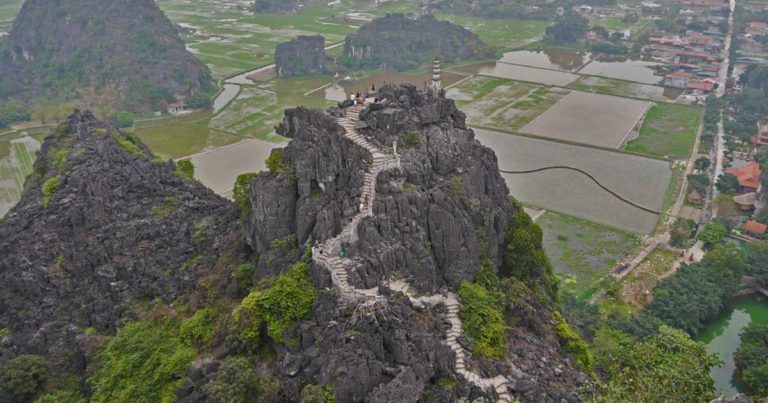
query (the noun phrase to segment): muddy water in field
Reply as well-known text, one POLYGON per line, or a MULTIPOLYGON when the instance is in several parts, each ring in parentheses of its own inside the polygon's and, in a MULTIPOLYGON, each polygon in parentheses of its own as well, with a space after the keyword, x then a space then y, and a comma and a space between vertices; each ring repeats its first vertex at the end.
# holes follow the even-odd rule
POLYGON ((256 139, 250 139, 245 141, 195 155, 190 158, 195 167, 195 178, 218 194, 227 196, 231 191, 238 176, 245 173, 259 172, 266 170, 265 162, 272 149, 284 146, 286 144, 268 142, 256 139))
POLYGON ((661 64, 646 61, 612 57, 614 58, 602 57, 600 59, 592 61, 578 72, 581 74, 600 76, 648 84, 658 84, 662 81, 664 77, 656 74, 653 68, 661 64))
POLYGON ((586 52, 582 52, 564 49, 549 49, 541 51, 515 51, 505 53, 499 61, 502 62, 527 66, 574 72, 579 69, 590 60, 590 54, 586 52))
MULTIPOLYGON (((604 185, 625 198, 651 209, 661 209, 671 178, 671 170, 668 162, 638 156, 520 136, 486 130, 474 129, 479 141, 496 152, 501 169, 512 171, 526 171, 552 166, 570 166, 588 172, 604 185)), ((503 174, 512 195, 527 203, 633 232, 647 234, 654 229, 658 216, 625 204, 600 188, 583 174, 565 170, 552 170, 526 174, 503 174)))
POLYGON ((500 78, 538 83, 550 85, 565 86, 576 80, 579 76, 571 73, 519 65, 502 62, 490 62, 460 68, 460 71, 475 74, 500 78))

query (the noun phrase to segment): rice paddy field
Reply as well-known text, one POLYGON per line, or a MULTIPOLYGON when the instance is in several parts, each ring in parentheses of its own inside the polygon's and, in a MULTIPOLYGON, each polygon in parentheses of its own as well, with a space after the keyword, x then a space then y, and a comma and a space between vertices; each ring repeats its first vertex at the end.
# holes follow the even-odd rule
MULTIPOLYGON (((652 210, 660 210, 667 194, 672 173, 668 162, 635 155, 532 138, 479 129, 475 129, 478 140, 493 149, 497 153, 500 169, 511 171, 523 171, 561 165, 577 168, 589 173, 604 185, 628 200, 652 210)), ((526 174, 503 174, 510 189, 510 193, 523 202, 630 232, 647 234, 653 231, 658 221, 658 215, 638 209, 612 196, 583 174, 567 170, 558 169, 526 174)))
POLYGON ((650 102, 631 99, 584 92, 574 91, 566 96, 521 130, 525 133, 555 139, 609 148, 618 148, 630 134, 650 106, 650 102))
POLYGON ((468 122, 472 125, 494 128, 502 130, 518 130, 530 122, 570 92, 565 88, 543 86, 530 83, 479 76, 475 76, 448 90, 447 96, 457 101, 462 111, 467 114, 468 122))
POLYGON ((235 181, 240 174, 250 172, 258 172, 266 170, 265 162, 272 149, 283 146, 282 143, 267 142, 256 139, 249 139, 234 144, 198 154, 189 158, 196 168, 195 178, 220 195, 229 195, 233 189, 235 181))
POLYGON ((543 229, 543 244, 552 263, 554 272, 561 277, 564 288, 583 298, 588 297, 597 282, 614 268, 620 258, 628 254, 640 244, 636 235, 569 216, 548 211, 537 220, 537 224, 543 229))
POLYGON ((702 107, 678 104, 660 103, 655 105, 649 110, 639 131, 639 137, 627 143, 625 150, 635 152, 674 159, 687 159, 693 151, 701 120, 702 107))
POLYGON ((682 92, 678 89, 668 88, 652 85, 593 76, 582 76, 581 78, 569 85, 569 88, 586 92, 591 92, 609 95, 641 99, 645 99, 660 102, 672 102, 678 98, 682 92))
POLYGON ((255 14, 249 10, 251 2, 242 0, 221 0, 214 2, 202 0, 157 0, 158 4, 173 22, 183 28, 182 35, 189 50, 210 67, 215 78, 219 79, 233 75, 239 72, 272 63, 276 46, 280 43, 293 39, 299 35, 323 34, 328 44, 342 41, 346 35, 355 31, 355 26, 325 23, 325 19, 333 17, 343 12, 343 7, 332 8, 324 6, 303 8, 301 12, 277 15, 255 14))
POLYGON ((10 21, 13 20, 20 9, 23 2, 23 0, 0 0, 0 22, 10 21))
POLYGON ((560 86, 566 86, 580 77, 576 74, 554 70, 550 70, 526 66, 500 62, 490 62, 460 67, 456 70, 463 72, 484 76, 549 85, 560 86))
POLYGON ((47 133, 47 129, 42 130, 32 130, 22 133, 7 134, 0 137, 0 217, 4 216, 20 199, 26 177, 32 172, 32 168, 36 158, 36 153, 40 148, 42 139, 47 133))

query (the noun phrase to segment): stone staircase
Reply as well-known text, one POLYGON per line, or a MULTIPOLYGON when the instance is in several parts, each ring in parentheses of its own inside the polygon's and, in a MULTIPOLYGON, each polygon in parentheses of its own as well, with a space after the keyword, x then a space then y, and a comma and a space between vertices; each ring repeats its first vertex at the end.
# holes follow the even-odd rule
MULTIPOLYGON (((339 124, 344 128, 346 137, 370 152, 373 157, 373 162, 364 175, 364 182, 360 198, 361 202, 359 211, 337 236, 325 242, 324 254, 317 249, 313 249, 313 260, 327 268, 331 274, 333 284, 341 293, 342 297, 350 301, 368 301, 385 299, 378 293, 378 288, 366 289, 358 289, 349 284, 347 266, 350 260, 341 256, 343 242, 352 243, 357 241, 357 227, 361 220, 374 214, 372 209, 375 193, 377 176, 383 170, 392 166, 399 166, 399 157, 386 155, 379 148, 365 140, 357 131, 356 126, 359 120, 359 113, 364 107, 362 105, 346 109, 346 116, 339 119, 339 124)), ((448 308, 444 319, 450 326, 446 333, 444 343, 456 354, 455 370, 468 381, 485 390, 494 390, 498 397, 498 402, 510 403, 513 401, 508 389, 509 380, 502 376, 487 379, 468 369, 468 355, 464 347, 457 341, 462 332, 462 323, 459 316, 460 304, 455 293, 437 294, 417 297, 407 283, 396 281, 389 285, 391 289, 403 292, 414 304, 422 306, 433 306, 442 303, 448 308)))

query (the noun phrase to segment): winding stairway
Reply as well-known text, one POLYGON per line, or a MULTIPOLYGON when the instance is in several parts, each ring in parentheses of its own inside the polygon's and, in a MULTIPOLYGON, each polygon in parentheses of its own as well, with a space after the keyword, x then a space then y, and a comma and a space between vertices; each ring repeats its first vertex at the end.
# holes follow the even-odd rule
MULTIPOLYGON (((346 116, 338 121, 344 129, 345 136, 356 144, 368 150, 373 157, 373 162, 364 175, 364 182, 360 199, 361 201, 360 210, 337 236, 325 242, 322 254, 318 248, 313 250, 313 260, 324 267, 330 272, 333 284, 346 300, 370 303, 387 299, 379 293, 378 288, 366 289, 356 288, 349 284, 347 267, 350 262, 342 253, 344 243, 353 243, 357 241, 357 226, 365 218, 373 215, 372 205, 375 197, 376 181, 378 174, 384 170, 401 166, 398 155, 387 155, 357 132, 356 126, 359 121, 359 113, 364 106, 356 106, 346 109, 346 116)), ((450 326, 446 333, 444 344, 454 351, 456 371, 468 381, 475 384, 484 390, 493 390, 498 396, 497 402, 513 402, 509 390, 509 379, 500 375, 493 378, 484 377, 468 369, 468 353, 458 340, 462 332, 462 323, 459 317, 460 304, 456 295, 451 292, 426 296, 417 296, 407 284, 401 281, 394 281, 389 287, 394 290, 403 292, 417 306, 433 306, 441 303, 445 305, 447 310, 444 319, 450 326)))

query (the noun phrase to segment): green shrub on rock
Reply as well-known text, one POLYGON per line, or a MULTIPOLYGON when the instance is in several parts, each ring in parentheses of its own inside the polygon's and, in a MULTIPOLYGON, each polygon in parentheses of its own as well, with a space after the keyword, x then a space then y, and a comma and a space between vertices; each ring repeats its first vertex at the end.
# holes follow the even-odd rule
POLYGON ((242 302, 235 316, 241 324, 241 334, 246 340, 257 341, 266 336, 276 342, 284 342, 283 332, 298 321, 311 317, 312 307, 315 299, 316 291, 309 277, 309 264, 301 262, 296 264, 287 272, 277 277, 270 288, 251 292, 242 302), (261 333, 262 327, 266 327, 266 334, 261 333))
POLYGON ((43 206, 47 208, 50 203, 50 201, 54 194, 61 184, 61 177, 53 177, 45 181, 42 187, 43 199, 43 206))
POLYGON ((47 371, 45 358, 37 355, 20 355, 6 362, 0 369, 0 401, 12 403, 23 403, 32 400, 40 391, 48 376, 47 371))
POLYGON ((159 319, 148 321, 137 321, 129 323, 119 330, 115 336, 97 353, 94 363, 95 370, 89 380, 92 391, 91 401, 95 403, 104 402, 172 402, 176 400, 176 389, 181 386, 183 377, 187 373, 189 365, 196 356, 196 351, 187 345, 179 334, 177 323, 170 319, 159 319))
POLYGON ((503 314, 504 305, 497 295, 487 290, 481 285, 464 281, 461 285, 458 294, 462 302, 459 315, 463 323, 463 329, 465 333, 474 343, 474 355, 502 359, 504 356, 506 329, 503 314))

